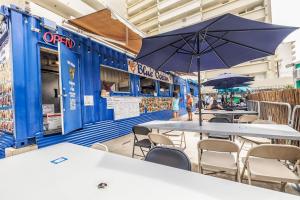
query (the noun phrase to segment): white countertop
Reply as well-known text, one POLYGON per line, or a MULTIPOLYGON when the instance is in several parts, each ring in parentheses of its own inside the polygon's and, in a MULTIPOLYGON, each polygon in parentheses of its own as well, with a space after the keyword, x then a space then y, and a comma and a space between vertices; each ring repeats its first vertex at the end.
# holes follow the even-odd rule
POLYGON ((232 135, 245 136, 260 137, 274 139, 281 139, 300 140, 300 132, 299 132, 287 125, 271 124, 257 124, 227 123, 223 123, 203 122, 202 126, 199 126, 199 121, 161 121, 155 120, 157 121, 152 121, 145 123, 139 125, 147 127, 152 129, 169 130, 180 131, 195 132, 199 132, 215 134, 224 135, 232 135))
POLYGON ((130 158, 89 148, 66 143, 62 143, 57 145, 0 160, 0 199, 5 200, 115 200, 121 199, 128 200, 156 200, 164 199, 181 200, 185 199, 196 200, 253 200, 257 199, 270 200, 299 200, 299 196, 296 196, 226 180, 177 169, 130 158), (65 157, 67 160, 58 164, 51 163, 51 161, 60 157, 65 157), (108 187, 104 189, 98 189, 97 186, 101 182, 108 183, 108 187))

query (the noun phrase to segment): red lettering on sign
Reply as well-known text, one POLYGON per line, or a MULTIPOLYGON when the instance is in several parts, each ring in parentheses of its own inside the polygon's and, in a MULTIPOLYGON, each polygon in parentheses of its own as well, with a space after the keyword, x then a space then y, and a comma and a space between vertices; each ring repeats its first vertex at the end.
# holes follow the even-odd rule
POLYGON ((57 44, 58 43, 63 43, 66 47, 71 48, 73 48, 75 45, 74 39, 73 41, 72 39, 59 34, 49 32, 45 32, 43 36, 43 40, 47 43, 57 44))

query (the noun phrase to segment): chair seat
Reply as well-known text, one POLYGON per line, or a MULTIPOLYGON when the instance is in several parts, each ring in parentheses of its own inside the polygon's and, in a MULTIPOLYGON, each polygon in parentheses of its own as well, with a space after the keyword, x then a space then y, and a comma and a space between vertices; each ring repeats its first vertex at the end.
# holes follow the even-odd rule
POLYGON ((138 146, 146 148, 151 148, 151 143, 149 139, 144 139, 140 140, 136 142, 135 141, 135 146, 138 146))
POLYGON ((237 171, 237 167, 234 155, 226 152, 218 152, 208 151, 204 151, 202 154, 201 161, 201 165, 203 169, 210 170, 220 170, 224 171, 231 172, 235 173, 237 171))
POLYGON ((271 140, 266 138, 251 137, 247 136, 240 136, 240 138, 241 138, 256 144, 270 144, 271 142, 271 140))
POLYGON ((175 137, 179 137, 183 135, 184 133, 185 132, 173 131, 168 132, 170 131, 162 133, 164 135, 169 136, 173 137, 171 136, 175 137))
POLYGON ((249 157, 248 161, 249 165, 249 167, 248 171, 250 171, 251 175, 252 178, 260 180, 269 181, 289 182, 294 183, 299 183, 300 181, 300 177, 298 176, 289 169, 281 162, 277 160, 273 159, 268 159, 253 157, 249 157))

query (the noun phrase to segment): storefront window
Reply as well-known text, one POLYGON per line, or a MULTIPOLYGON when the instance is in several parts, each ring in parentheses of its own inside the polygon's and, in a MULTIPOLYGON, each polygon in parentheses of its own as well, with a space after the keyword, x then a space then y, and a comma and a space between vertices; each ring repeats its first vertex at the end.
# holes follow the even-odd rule
POLYGON ((102 90, 106 90, 108 92, 130 92, 130 82, 129 73, 128 73, 118 70, 113 69, 106 67, 101 66, 101 78, 102 90))
POLYGON ((170 94, 170 84, 165 82, 160 82, 160 95, 165 96, 169 96, 170 94))
POLYGON ((195 93, 194 88, 190 83, 190 94, 194 96, 195 95, 194 91, 195 93))
POLYGON ((155 80, 148 78, 144 77, 140 77, 140 90, 141 94, 154 95, 155 93, 155 80))
POLYGON ((173 97, 174 95, 174 94, 178 94, 179 97, 180 95, 180 85, 174 85, 174 92, 173 97))

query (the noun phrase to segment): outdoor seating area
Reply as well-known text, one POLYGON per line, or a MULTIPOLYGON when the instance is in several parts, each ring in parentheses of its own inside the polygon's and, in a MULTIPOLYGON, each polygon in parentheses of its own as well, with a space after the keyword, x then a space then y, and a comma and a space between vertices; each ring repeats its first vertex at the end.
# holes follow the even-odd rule
MULTIPOLYGON (((147 152, 143 151, 136 151, 137 155, 129 154, 123 152, 130 151, 131 139, 126 137, 129 141, 124 143, 124 147, 120 147, 114 150, 116 152, 126 156, 131 156, 134 158, 182 169, 189 170, 181 165, 188 166, 189 161, 191 164, 191 170, 198 173, 242 183, 300 195, 299 189, 300 179, 300 147, 290 141, 295 141, 300 140, 300 134, 289 126, 280 124, 270 120, 261 119, 262 116, 259 107, 265 104, 259 105, 257 111, 226 111, 222 110, 216 111, 202 111, 203 115, 203 122, 202 126, 197 125, 199 111, 194 112, 194 122, 185 121, 187 116, 183 116, 169 121, 154 121, 134 126, 133 130, 135 141, 148 141, 147 152), (185 144, 183 148, 181 139, 179 144, 175 145, 174 141, 178 141, 178 137, 184 138, 185 144), (174 152, 181 155, 176 155, 172 156, 174 152), (121 148, 125 148, 120 152, 121 148)), ((298 113, 296 111, 288 113, 294 116, 285 116, 291 119, 299 118, 298 113)), ((251 110, 251 103, 249 103, 249 110, 251 110)), ((286 109, 279 106, 277 109, 286 109)), ((107 142, 110 146, 113 142, 107 142)), ((296 105, 295 110, 299 109, 296 105)), ((297 120, 294 124, 298 124, 297 120)))
MULTIPOLYGON (((166 137, 163 130, 151 129, 147 135, 139 135, 138 138, 142 140, 148 139, 151 143, 151 147, 148 153, 146 151, 145 157, 140 149, 136 150, 134 158, 182 169, 189 170, 181 165, 188 166, 189 161, 191 164, 191 170, 197 173, 252 185, 299 195, 299 192, 296 190, 297 186, 292 184, 299 184, 300 177, 298 173, 300 165, 300 148, 287 144, 274 144, 271 139, 263 137, 248 137, 235 135, 234 139, 224 138, 210 138, 208 132, 204 132, 201 140, 198 132, 187 131, 184 133, 186 138, 186 148, 184 149, 174 145, 173 139, 177 138, 166 137), (173 153, 176 154, 173 159, 173 153)), ((126 156, 131 157, 131 149, 133 134, 113 141, 106 142, 106 145, 114 147, 113 152, 126 156)), ((248 124, 267 125, 271 122, 264 120, 257 120, 257 115, 255 120, 251 117, 252 122, 243 122, 248 124)), ((186 120, 185 115, 176 121, 179 123, 186 120)), ((135 131, 137 127, 142 128, 139 125, 134 127, 135 131)), ((242 120, 248 118, 240 116, 242 120)), ((182 130, 173 132, 182 133, 182 130)), ((263 127, 260 131, 264 131, 263 127)), ((171 123, 174 124, 174 119, 171 123)))
MULTIPOLYGON (((281 5, 279 19, 293 14, 285 7, 289 3, 273 0, 224 0, 220 1, 192 0, 113 0, 45 0, 41 1, 5 0, 0 2, 0 200, 128 200, 169 200, 300 200, 300 61, 296 61, 296 41, 291 41, 296 35, 300 36, 299 22, 273 20, 273 5, 281 5)), ((300 4, 295 3, 293 7, 298 8, 300 4)))

